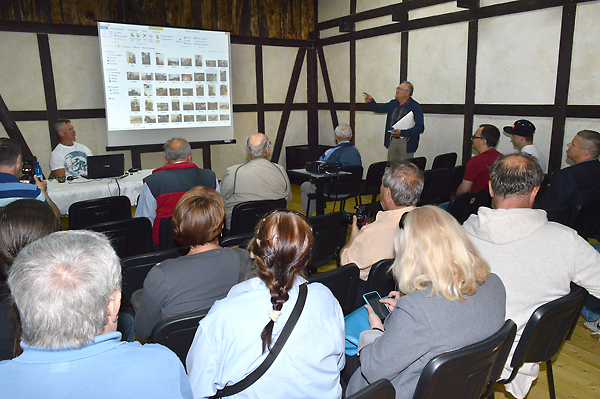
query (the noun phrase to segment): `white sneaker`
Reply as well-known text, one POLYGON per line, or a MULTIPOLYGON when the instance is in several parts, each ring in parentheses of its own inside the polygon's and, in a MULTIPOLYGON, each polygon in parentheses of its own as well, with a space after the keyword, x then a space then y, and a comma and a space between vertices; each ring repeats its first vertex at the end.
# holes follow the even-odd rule
POLYGON ((592 334, 593 335, 600 335, 600 320, 595 320, 597 321, 585 322, 584 321, 584 326, 593 331, 592 334))

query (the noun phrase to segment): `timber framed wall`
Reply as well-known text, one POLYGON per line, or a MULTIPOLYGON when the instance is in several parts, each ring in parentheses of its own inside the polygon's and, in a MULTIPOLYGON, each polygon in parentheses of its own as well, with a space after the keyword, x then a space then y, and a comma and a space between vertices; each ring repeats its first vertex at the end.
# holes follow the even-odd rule
MULTIPOLYGON (((364 165, 386 158, 382 142, 385 117, 372 114, 362 100, 362 92, 368 92, 381 102, 390 100, 398 83, 408 78, 415 86, 415 98, 423 106, 426 127, 417 155, 428 157, 429 166, 436 154, 454 151, 466 162, 471 156, 470 136, 480 123, 492 123, 501 128, 521 118, 530 119, 537 127, 535 143, 549 160, 549 172, 565 166, 565 146, 580 129, 600 130, 600 77, 597 66, 600 61, 600 34, 594 25, 600 16, 600 1, 554 0, 482 0, 472 9, 457 8, 456 1, 431 0, 391 1, 332 0, 320 3, 317 45, 321 63, 327 65, 320 88, 319 106, 322 132, 340 121, 356 125, 356 144, 363 154, 364 165), (346 68, 342 60, 348 60, 346 68)), ((504 153, 514 152, 509 136, 502 136, 498 149, 504 153)))

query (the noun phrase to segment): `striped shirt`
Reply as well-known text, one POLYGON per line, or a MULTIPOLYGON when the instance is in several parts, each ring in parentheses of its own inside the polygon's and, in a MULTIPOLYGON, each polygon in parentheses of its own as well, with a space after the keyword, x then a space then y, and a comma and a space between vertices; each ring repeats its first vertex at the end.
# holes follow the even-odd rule
POLYGON ((0 208, 16 200, 27 198, 37 199, 41 201, 46 201, 44 196, 40 189, 35 184, 24 183, 20 182, 18 178, 12 174, 0 173, 0 208))

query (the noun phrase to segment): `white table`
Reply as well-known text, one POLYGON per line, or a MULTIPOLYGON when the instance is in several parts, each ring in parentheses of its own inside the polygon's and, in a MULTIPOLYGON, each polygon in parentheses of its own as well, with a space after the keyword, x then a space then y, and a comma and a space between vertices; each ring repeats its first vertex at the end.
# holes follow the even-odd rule
POLYGON ((137 199, 141 191, 143 183, 143 179, 151 174, 153 170, 149 169, 139 171, 122 178, 109 178, 89 180, 81 177, 64 183, 59 183, 55 180, 49 180, 47 188, 48 194, 63 215, 67 214, 71 204, 80 201, 106 197, 123 195, 128 197, 133 205, 137 205, 137 199))

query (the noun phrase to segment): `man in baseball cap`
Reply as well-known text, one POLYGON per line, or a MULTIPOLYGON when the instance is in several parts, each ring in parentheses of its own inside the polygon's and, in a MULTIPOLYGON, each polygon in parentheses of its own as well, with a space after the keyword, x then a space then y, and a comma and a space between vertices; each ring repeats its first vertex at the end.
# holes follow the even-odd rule
POLYGON ((534 125, 530 121, 522 119, 524 120, 517 120, 513 126, 507 126, 502 130, 511 135, 511 140, 513 144, 520 152, 532 155, 538 162, 545 173, 546 169, 546 161, 542 154, 533 144, 533 136, 536 129, 534 125))

